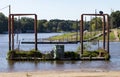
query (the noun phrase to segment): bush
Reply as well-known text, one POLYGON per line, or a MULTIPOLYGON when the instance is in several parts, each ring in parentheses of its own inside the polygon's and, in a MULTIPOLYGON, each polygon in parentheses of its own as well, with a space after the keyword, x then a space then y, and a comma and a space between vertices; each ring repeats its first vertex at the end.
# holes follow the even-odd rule
POLYGON ((100 54, 96 51, 84 51, 82 55, 82 57, 96 57, 100 54))
POLYGON ((19 51, 15 50, 13 51, 9 51, 7 55, 8 60, 9 59, 13 59, 19 57, 32 57, 41 58, 42 57, 42 53, 39 51, 32 50, 28 51, 19 51))
POLYGON ((27 55, 29 57, 42 57, 42 53, 40 51, 36 51, 32 50, 28 52, 27 55))
POLYGON ((110 56, 107 51, 104 51, 106 50, 99 48, 101 49, 99 49, 96 51, 84 51, 82 55, 82 57, 104 57, 107 61, 110 57, 110 56))
POLYGON ((13 59, 16 55, 17 54, 13 51, 9 51, 7 55, 8 60, 9 59, 13 59))
POLYGON ((77 59, 79 59, 79 54, 75 52, 64 52, 64 58, 77 59))

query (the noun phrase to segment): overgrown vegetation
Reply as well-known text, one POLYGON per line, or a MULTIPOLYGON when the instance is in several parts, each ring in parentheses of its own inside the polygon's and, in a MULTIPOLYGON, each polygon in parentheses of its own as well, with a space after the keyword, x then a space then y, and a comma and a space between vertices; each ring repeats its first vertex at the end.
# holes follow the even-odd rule
POLYGON ((77 52, 73 52, 67 51, 69 52, 64 52, 64 58, 75 59, 79 59, 80 57, 80 56, 77 52))
POLYGON ((108 52, 103 49, 100 48, 100 49, 93 51, 84 51, 81 57, 90 57, 88 58, 97 57, 104 57, 107 61, 110 57, 110 56, 108 52))
POLYGON ((115 40, 115 36, 113 32, 110 32, 110 41, 114 41, 115 40))
MULTIPOLYGON (((108 52, 102 48, 98 48, 97 50, 89 50, 91 49, 91 45, 85 44, 83 46, 83 54, 80 55, 82 59, 84 56, 84 58, 88 58, 88 59, 92 60, 92 57, 97 58, 104 58, 105 60, 109 60, 110 56, 108 52)), ((81 50, 80 46, 79 46, 76 52, 79 53, 81 52, 81 50)))
MULTIPOLYGON (((13 59, 13 60, 16 59, 16 60, 22 60, 22 59, 25 59, 25 60, 29 59, 30 61, 32 58, 35 58, 33 60, 38 58, 40 58, 41 60, 57 60, 57 59, 54 59, 54 53, 52 52, 51 53, 46 53, 46 54, 41 53, 40 51, 30 50, 30 51, 18 51, 19 50, 9 51, 7 55, 7 59, 9 59, 12 60, 13 59)), ((67 51, 67 52, 64 52, 64 57, 63 57, 64 59, 72 59, 72 60, 75 60, 80 58, 79 54, 77 52, 73 52, 73 51, 67 51)), ((59 59, 58 59, 59 60, 59 59)))
MULTIPOLYGON (((48 38, 48 40, 55 41, 55 40, 62 41, 66 41, 64 40, 69 41, 76 41, 76 34, 78 33, 75 32, 71 32, 73 33, 66 33, 62 35, 55 36, 48 38)), ((92 32, 88 32, 84 33, 83 39, 85 40, 89 40, 90 39, 96 35, 100 33, 102 33, 102 31, 94 31, 92 32)), ((111 41, 115 41, 115 36, 113 31, 110 32, 110 36, 109 40, 111 41)), ((97 40, 102 41, 103 40, 103 36, 101 34, 101 36, 95 39, 95 41, 99 41, 97 40)), ((77 40, 80 40, 80 34, 78 34, 78 36, 77 40)), ((120 33, 120 29, 116 29, 118 30, 118 33, 120 33)), ((120 34, 119 37, 120 39, 120 34)))
POLYGON ((42 57, 42 53, 39 51, 32 50, 28 51, 21 51, 15 50, 13 51, 9 51, 7 55, 7 58, 10 59, 23 58, 23 57, 30 58, 32 57, 37 58, 41 58, 42 57))
POLYGON ((55 36, 48 38, 48 40, 53 41, 76 41, 76 34, 78 33, 74 32, 70 32, 72 33, 64 33, 63 35, 55 36))

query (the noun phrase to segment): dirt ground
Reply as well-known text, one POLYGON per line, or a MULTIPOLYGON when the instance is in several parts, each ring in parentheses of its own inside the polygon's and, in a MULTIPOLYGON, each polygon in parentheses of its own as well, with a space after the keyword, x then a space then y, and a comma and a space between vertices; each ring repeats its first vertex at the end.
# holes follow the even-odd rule
POLYGON ((4 72, 0 73, 0 77, 120 77, 120 71, 106 71, 102 72, 104 71, 100 72, 96 72, 95 71, 93 72, 94 71, 90 72, 74 71, 38 71, 40 72, 36 71, 38 72, 12 72, 2 73, 4 72))

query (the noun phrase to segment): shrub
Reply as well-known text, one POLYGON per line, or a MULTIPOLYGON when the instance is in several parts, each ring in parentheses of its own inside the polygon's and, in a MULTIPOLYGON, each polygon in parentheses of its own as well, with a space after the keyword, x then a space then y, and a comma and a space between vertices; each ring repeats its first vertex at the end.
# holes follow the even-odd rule
POLYGON ((7 54, 7 58, 9 59, 13 59, 16 55, 17 54, 13 51, 9 51, 7 54))
POLYGON ((64 52, 64 57, 66 58, 75 59, 79 59, 79 54, 75 52, 64 52))
POLYGON ((32 50, 28 51, 19 51, 15 50, 13 51, 9 51, 7 55, 8 60, 9 59, 13 59, 19 57, 36 57, 41 58, 42 57, 42 53, 39 51, 32 50))
POLYGON ((82 57, 96 57, 100 54, 96 51, 84 51, 82 55, 82 57))
POLYGON ((110 56, 108 52, 101 48, 96 51, 84 51, 82 55, 82 57, 104 57, 107 61, 110 57, 110 56))

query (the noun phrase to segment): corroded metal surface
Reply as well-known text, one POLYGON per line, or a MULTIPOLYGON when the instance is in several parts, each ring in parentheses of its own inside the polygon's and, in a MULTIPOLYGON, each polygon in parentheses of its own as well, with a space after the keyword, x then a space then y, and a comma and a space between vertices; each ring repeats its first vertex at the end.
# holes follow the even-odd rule
POLYGON ((83 19, 84 17, 85 16, 99 16, 103 17, 103 25, 102 23, 103 29, 102 28, 103 32, 103 49, 107 51, 109 54, 109 31, 110 33, 109 28, 109 15, 107 14, 82 14, 81 16, 81 20, 80 25, 81 23, 80 28, 80 37, 81 49, 81 53, 79 54, 83 54, 83 41, 84 43, 83 34, 83 30, 84 32, 83 27, 84 23, 83 25, 84 21, 83 19), (105 35, 106 33, 107 35, 108 36, 105 35), (105 32, 106 31, 108 32, 105 32))
POLYGON ((14 17, 17 16, 30 16, 28 15, 32 16, 30 15, 34 16, 34 26, 35 40, 35 49, 37 52, 37 15, 35 14, 9 14, 9 21, 8 25, 9 39, 9 50, 14 50, 14 17))

